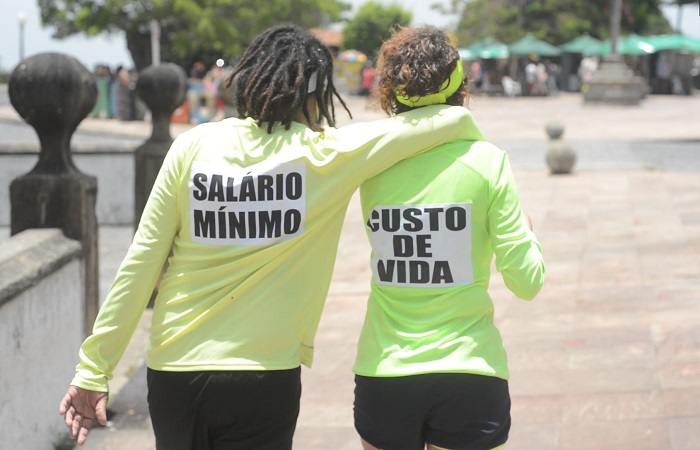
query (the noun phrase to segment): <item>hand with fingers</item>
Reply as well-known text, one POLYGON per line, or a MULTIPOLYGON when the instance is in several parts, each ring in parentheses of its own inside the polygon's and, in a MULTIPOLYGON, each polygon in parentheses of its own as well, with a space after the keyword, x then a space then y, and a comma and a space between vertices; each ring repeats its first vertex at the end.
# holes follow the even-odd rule
POLYGON ((108 397, 108 393, 88 390, 74 386, 70 386, 67 392, 61 401, 59 407, 59 413, 64 416, 66 425, 68 427, 71 439, 77 439, 77 443, 82 446, 86 440, 94 419, 96 419, 103 427, 107 423, 106 408, 108 397))

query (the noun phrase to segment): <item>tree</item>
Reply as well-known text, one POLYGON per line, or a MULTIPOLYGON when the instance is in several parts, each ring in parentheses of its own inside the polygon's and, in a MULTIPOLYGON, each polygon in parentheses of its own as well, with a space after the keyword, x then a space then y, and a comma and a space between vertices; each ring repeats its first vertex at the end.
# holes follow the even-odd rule
MULTIPOLYGON (((608 39, 610 31, 611 0, 454 0, 452 10, 461 10, 461 17, 457 32, 459 46, 466 46, 479 39, 490 36, 506 43, 514 42, 529 33, 550 43, 558 45, 573 39, 584 33, 602 39, 608 39)), ((672 30, 660 9, 661 0, 636 0, 623 2, 621 29, 622 34, 660 34, 672 30)))
POLYGON ((375 58, 377 52, 383 43, 391 34, 393 28, 398 25, 406 26, 412 21, 412 13, 395 4, 384 6, 370 0, 362 5, 355 16, 349 20, 343 30, 343 48, 359 50, 371 58, 375 58))
POLYGON ((292 23, 305 27, 317 26, 338 21, 342 12, 350 8, 341 0, 106 0, 97 2, 93 0, 38 0, 43 25, 55 28, 54 37, 59 39, 80 33, 90 36, 121 31, 125 32, 127 47, 138 70, 150 65, 152 60, 150 21, 155 19, 161 27, 161 59, 188 68, 197 58, 211 64, 217 58, 239 56, 255 35, 275 24, 292 23))

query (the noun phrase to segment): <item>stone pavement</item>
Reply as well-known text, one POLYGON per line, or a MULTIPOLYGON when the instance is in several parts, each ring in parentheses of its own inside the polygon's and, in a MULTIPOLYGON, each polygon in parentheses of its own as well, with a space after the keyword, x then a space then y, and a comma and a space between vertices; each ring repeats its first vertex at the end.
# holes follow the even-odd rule
MULTIPOLYGON (((689 97, 653 96, 638 107, 585 106, 578 95, 567 94, 554 98, 475 98, 470 106, 488 138, 510 153, 524 208, 531 215, 547 261, 547 281, 539 297, 531 302, 520 301, 507 291, 496 272, 492 279, 492 294, 496 307, 496 318, 510 356, 513 425, 508 450, 598 450, 624 447, 637 450, 700 450, 700 180, 700 130, 696 124, 700 109, 700 94, 689 97), (564 138, 573 145, 579 158, 573 175, 550 176, 543 161, 547 145, 544 126, 555 119, 566 126, 564 138)), ((319 330, 314 368, 303 371, 302 403, 294 449, 360 449, 352 423, 353 378, 351 370, 357 336, 362 321, 370 274, 367 262, 369 251, 359 213, 359 203, 355 197, 346 216, 333 283, 319 330)), ((112 384, 112 426, 93 430, 85 450, 148 450, 154 448, 146 410, 143 359, 149 316, 147 312, 112 384)), ((131 239, 131 230, 126 227, 101 227, 101 284, 104 292, 131 239)), ((81 125, 81 130, 146 137, 145 124, 89 120, 81 125)), ((365 109, 361 99, 349 97, 350 106, 361 121, 382 117, 378 112, 365 109)), ((8 114, 0 110, 0 120, 8 114)))

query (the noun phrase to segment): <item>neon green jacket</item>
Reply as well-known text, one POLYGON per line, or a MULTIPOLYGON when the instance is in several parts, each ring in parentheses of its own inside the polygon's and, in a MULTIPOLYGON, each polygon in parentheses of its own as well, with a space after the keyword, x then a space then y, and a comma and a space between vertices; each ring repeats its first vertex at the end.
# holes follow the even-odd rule
POLYGON ((363 184, 360 193, 366 229, 372 248, 371 264, 373 276, 365 320, 359 341, 354 371, 359 375, 385 377, 441 372, 473 373, 508 379, 507 359, 499 331, 494 323, 494 308, 488 289, 493 256, 507 287, 517 296, 528 300, 534 298, 544 283, 545 269, 541 249, 534 235, 524 224, 519 198, 506 153, 482 140, 470 143, 458 142, 445 145, 403 161, 363 184))
POLYGON ((160 284, 153 311, 147 362, 151 369, 167 371, 230 370, 276 370, 312 364, 315 335, 332 274, 340 233, 348 201, 362 182, 399 161, 418 152, 455 139, 472 139, 477 130, 470 114, 464 108, 443 106, 412 112, 395 119, 355 124, 318 133, 297 122, 287 131, 280 126, 270 135, 252 120, 231 119, 200 125, 178 137, 169 151, 156 180, 133 241, 94 324, 93 333, 83 343, 73 385, 92 390, 108 391, 108 382, 135 329, 157 283, 166 259, 169 266, 160 284))

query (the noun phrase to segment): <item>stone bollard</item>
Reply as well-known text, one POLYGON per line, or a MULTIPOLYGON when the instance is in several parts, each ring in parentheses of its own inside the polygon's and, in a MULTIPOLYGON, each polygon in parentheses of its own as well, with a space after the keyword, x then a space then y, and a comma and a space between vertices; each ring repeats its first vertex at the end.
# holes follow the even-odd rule
POLYGON ((546 125, 546 131, 551 140, 550 145, 546 154, 546 162, 550 169, 551 174, 569 174, 572 170, 576 161, 576 154, 572 147, 560 138, 564 132, 564 128, 561 123, 553 122, 546 125))
POLYGON ((31 171, 13 180, 10 186, 11 210, 11 235, 33 228, 60 228, 66 236, 82 243, 85 267, 85 312, 82 326, 85 335, 90 333, 99 307, 98 244, 98 227, 95 209, 97 190, 97 178, 79 171, 72 159, 70 148, 71 137, 80 123, 92 110, 96 103, 97 91, 94 76, 75 58, 59 53, 41 53, 22 60, 9 76, 8 91, 11 103, 22 118, 35 129, 40 141, 39 160, 31 171))
POLYGON ((187 83, 185 71, 180 67, 169 62, 145 68, 139 75, 136 85, 136 94, 150 109, 152 117, 152 133, 149 139, 135 150, 134 159, 135 164, 134 209, 134 221, 137 226, 149 195, 165 156, 173 140, 170 133, 170 125, 173 112, 186 100, 187 83))
MULTIPOLYGON (((134 226, 137 227, 153 185, 167 153, 173 141, 170 132, 171 119, 174 111, 185 102, 187 91, 187 79, 185 71, 174 63, 164 63, 147 67, 140 73, 136 85, 136 94, 150 109, 152 117, 152 134, 150 138, 135 150, 134 159, 135 164, 134 209, 134 226)), ((148 306, 152 308, 158 289, 158 285, 152 294, 148 306)), ((168 263, 161 270, 165 271, 168 263)))

